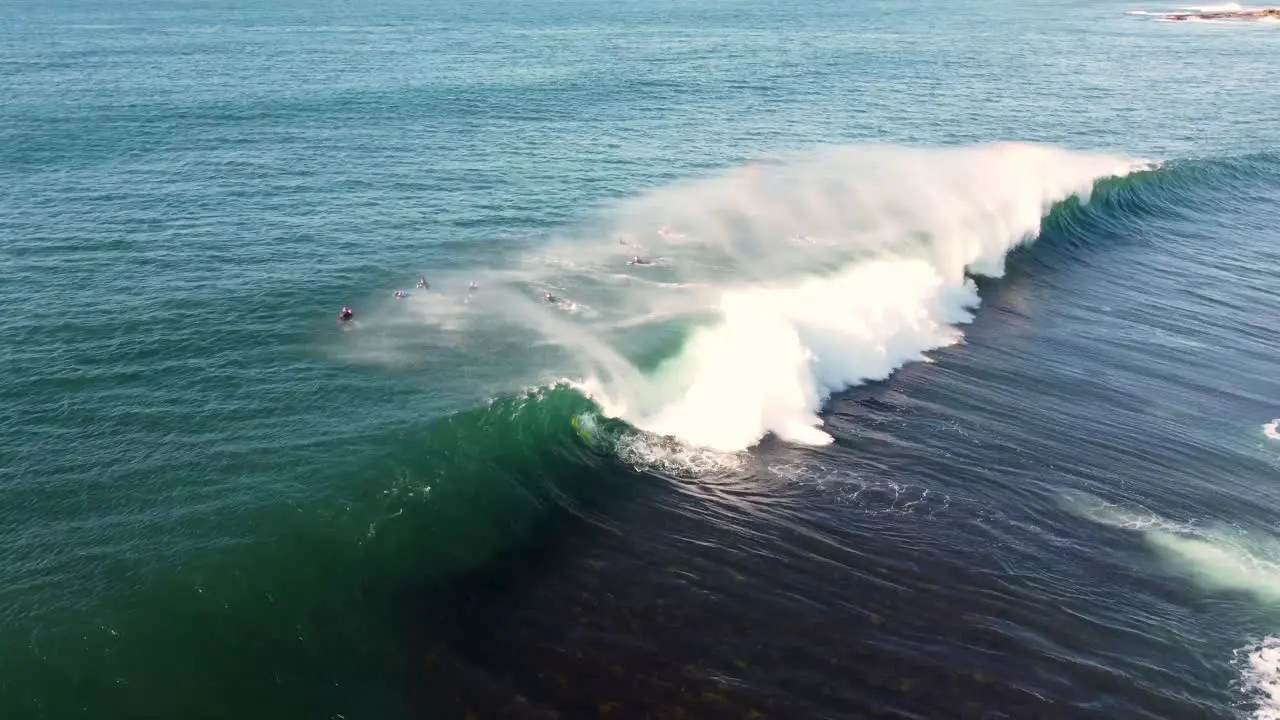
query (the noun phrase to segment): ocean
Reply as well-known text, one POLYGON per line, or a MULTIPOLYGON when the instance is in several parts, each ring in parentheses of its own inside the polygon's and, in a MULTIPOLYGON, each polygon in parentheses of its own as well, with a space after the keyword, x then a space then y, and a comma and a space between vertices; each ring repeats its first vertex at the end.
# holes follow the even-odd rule
POLYGON ((1280 718, 1280 85, 1280 28, 1269 22, 1171 22, 1135 0, 924 2, 781 0, 459 3, 452 0, 9 0, 0 11, 0 363, 0 718, 404 719, 409 718, 1280 718))

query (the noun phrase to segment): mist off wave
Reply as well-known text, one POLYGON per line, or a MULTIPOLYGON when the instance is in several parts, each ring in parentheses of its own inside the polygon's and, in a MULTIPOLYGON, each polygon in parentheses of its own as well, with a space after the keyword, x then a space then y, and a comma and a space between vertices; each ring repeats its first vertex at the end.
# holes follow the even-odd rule
POLYGON ((948 149, 925 149, 884 146, 841 147, 760 161, 711 178, 661 188, 610 207, 585 236, 540 251, 536 282, 562 290, 566 308, 591 310, 537 321, 543 334, 572 348, 582 366, 583 386, 606 414, 691 445, 729 452, 749 448, 770 432, 787 442, 829 444, 819 412, 830 393, 864 382, 882 379, 907 362, 927 360, 924 352, 957 342, 980 299, 967 274, 1001 276, 1007 252, 1034 237, 1051 206, 1074 195, 1087 202, 1096 179, 1129 174, 1147 165, 1136 159, 1027 144, 1001 144, 948 149), (643 371, 630 358, 647 352, 637 338, 667 338, 674 327, 681 337, 643 371), (637 254, 650 264, 630 267, 623 259, 637 254))

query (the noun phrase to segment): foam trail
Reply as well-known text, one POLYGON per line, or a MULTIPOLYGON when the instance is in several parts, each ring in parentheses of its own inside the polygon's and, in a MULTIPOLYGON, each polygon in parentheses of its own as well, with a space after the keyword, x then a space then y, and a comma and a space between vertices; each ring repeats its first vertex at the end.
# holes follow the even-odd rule
MULTIPOLYGON (((1066 509, 1093 522, 1140 533, 1146 543, 1168 567, 1182 574, 1197 586, 1211 592, 1225 591, 1249 596, 1261 606, 1273 608, 1280 605, 1280 540, 1268 533, 1245 530, 1235 526, 1212 524, 1204 526, 1170 520, 1136 504, 1111 503, 1087 493, 1065 493, 1060 499, 1066 509)), ((1255 720, 1280 720, 1280 638, 1268 637, 1235 653, 1241 676, 1238 688, 1247 696, 1255 720)))
POLYGON ((1197 585, 1209 590, 1223 590, 1246 593, 1263 605, 1280 605, 1280 542, 1273 538, 1242 533, 1226 527, 1211 527, 1203 530, 1197 535, 1177 534, 1155 531, 1148 533, 1146 539, 1168 561, 1189 575, 1197 585))
POLYGON ((1255 706, 1252 716, 1256 720, 1280 720, 1280 638, 1268 637, 1255 644, 1242 650, 1244 661, 1241 665, 1241 682, 1242 688, 1255 706))
POLYGON ((979 298, 965 271, 999 277, 1008 251, 1033 237, 1051 206, 1075 194, 1086 202, 1096 179, 1127 174, 1146 165, 1128 158, 1023 144, 1000 144, 954 149, 923 149, 882 146, 840 147, 757 163, 716 177, 660 189, 610 209, 597 233, 605 242, 566 244, 549 252, 574 255, 575 286, 589 293, 602 276, 617 277, 621 261, 638 244, 649 255, 667 258, 666 267, 629 268, 627 273, 671 284, 640 282, 610 288, 607 302, 623 316, 683 316, 693 328, 682 348, 652 373, 623 382, 604 379, 588 368, 587 388, 608 414, 683 442, 725 452, 745 449, 770 432, 785 440, 813 444, 831 442, 817 413, 831 393, 862 382, 884 378, 907 362, 926 360, 924 352, 960 341, 956 324, 969 321, 979 298))
POLYGON ((1085 493, 1064 496, 1064 503, 1068 509, 1085 518, 1103 525, 1140 532, 1144 540, 1167 565, 1190 579, 1196 585, 1211 592, 1226 591, 1249 595, 1260 605, 1280 606, 1280 540, 1266 533, 1248 531, 1232 526, 1210 524, 1203 526, 1174 522, 1140 506, 1109 503, 1085 493))

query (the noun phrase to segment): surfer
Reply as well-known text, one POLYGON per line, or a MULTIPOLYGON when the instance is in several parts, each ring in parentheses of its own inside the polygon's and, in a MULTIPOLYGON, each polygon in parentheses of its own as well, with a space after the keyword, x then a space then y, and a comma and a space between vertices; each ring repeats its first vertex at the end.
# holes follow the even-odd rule
POLYGON ((426 281, 425 276, 420 276, 417 282, 417 288, 422 289, 429 289, 429 283, 426 281))
POLYGON ((554 304, 559 302, 559 298, 555 297, 550 291, 544 293, 544 301, 550 304, 554 304))
POLYGON ((649 265, 652 263, 650 261, 639 256, 635 256, 626 263, 629 265, 649 265))
POLYGON ((402 290, 396 290, 393 295, 396 299, 403 299, 407 298, 407 293, 402 290))
POLYGON ((339 314, 338 318, 339 322, 344 322, 350 320, 353 316, 353 312, 348 306, 344 306, 339 314))
POLYGON ((468 293, 471 293, 478 289, 478 285, 473 281, 470 281, 468 288, 468 293))

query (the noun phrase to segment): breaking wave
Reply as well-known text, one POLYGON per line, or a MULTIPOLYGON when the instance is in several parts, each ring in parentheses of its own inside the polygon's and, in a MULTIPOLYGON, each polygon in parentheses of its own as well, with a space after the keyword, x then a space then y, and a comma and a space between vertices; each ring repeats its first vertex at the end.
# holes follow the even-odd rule
POLYGON ((645 251, 666 261, 663 279, 686 291, 632 285, 625 301, 632 313, 685 319, 691 327, 681 347, 647 373, 615 372, 616 362, 589 365, 585 387, 606 413, 653 433, 677 438, 687 444, 728 452, 748 448, 769 433, 794 443, 829 444, 819 413, 830 394, 864 382, 882 379, 908 362, 927 361, 926 351, 957 343, 979 300, 973 275, 1001 276, 1008 251, 1033 239, 1053 206, 1073 197, 1087 203, 1098 179, 1128 175, 1148 164, 1130 158, 1022 144, 1005 144, 956 149, 842 148, 738 169, 719 177, 651 193, 623 205, 608 236, 647 237, 645 251))
POLYGON ((1079 152, 1044 145, 1003 143, 953 148, 919 148, 879 145, 833 147, 763 159, 708 177, 669 185, 611 204, 575 231, 528 249, 500 267, 432 281, 461 288, 478 279, 479 289, 455 300, 414 297, 400 303, 397 322, 365 313, 366 338, 348 346, 352 358, 396 357, 389 326, 431 324, 432 353, 413 348, 399 356, 448 356, 467 366, 470 377, 484 377, 487 361, 496 381, 475 394, 492 397, 523 385, 554 385, 567 376, 602 416, 664 441, 627 442, 627 454, 654 463, 654 453, 722 466, 770 434, 789 442, 818 445, 831 442, 819 413, 832 392, 887 377, 906 363, 929 361, 927 352, 959 342, 980 301, 975 278, 1002 276, 1009 252, 1036 239, 1047 219, 1067 232, 1096 193, 1108 192, 1125 201, 1114 180, 1153 167, 1150 162, 1121 155, 1079 152), (513 352, 527 356, 528 377, 499 379, 494 359, 513 352))

